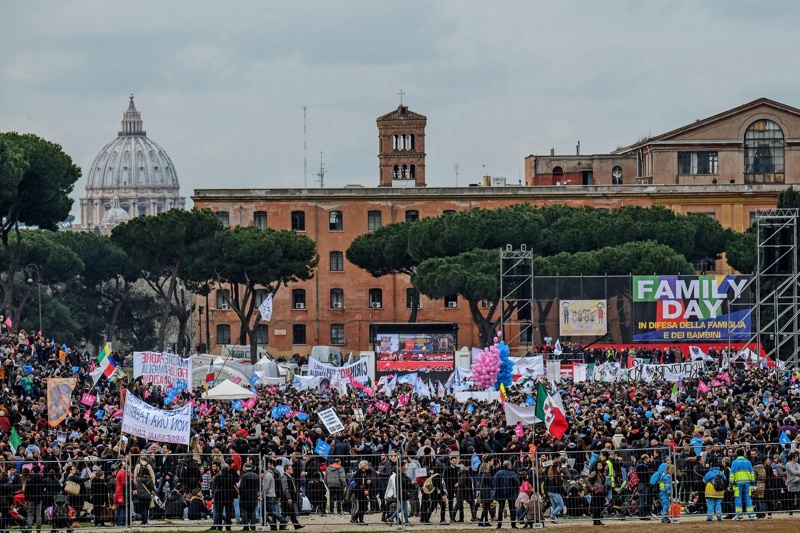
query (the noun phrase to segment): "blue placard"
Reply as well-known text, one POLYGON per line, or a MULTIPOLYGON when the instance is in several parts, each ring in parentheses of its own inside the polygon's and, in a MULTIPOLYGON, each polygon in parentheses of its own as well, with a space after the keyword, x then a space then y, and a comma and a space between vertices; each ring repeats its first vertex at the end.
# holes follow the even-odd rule
POLYGON ((327 459, 331 449, 331 445, 326 442, 322 439, 318 439, 315 448, 314 453, 323 457, 327 459))

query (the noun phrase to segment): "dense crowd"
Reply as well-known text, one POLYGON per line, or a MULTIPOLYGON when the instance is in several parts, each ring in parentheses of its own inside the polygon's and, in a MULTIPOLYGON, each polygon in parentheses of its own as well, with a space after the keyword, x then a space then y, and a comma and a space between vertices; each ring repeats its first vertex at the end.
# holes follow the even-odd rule
MULTIPOLYGON (((386 387, 378 387, 374 397, 354 388, 342 397, 334 387, 326 394, 284 386, 261 387, 254 407, 241 409, 227 401, 202 402, 198 391, 183 391, 166 407, 166 390, 137 380, 93 381, 89 374, 95 357, 26 332, 0 337, 0 441, 0 532, 17 526, 25 532, 49 523, 55 528, 70 528, 79 523, 127 525, 132 520, 146 526, 151 519, 212 520, 214 529, 229 529, 236 520, 248 530, 263 522, 273 529, 300 528, 303 513, 347 514, 353 524, 382 521, 431 523, 472 522, 479 526, 530 525, 543 519, 556 523, 566 516, 591 516, 597 525, 605 517, 670 518, 675 504, 713 519, 768 517, 779 511, 800 510, 800 380, 787 370, 730 368, 707 393, 697 390, 701 383, 711 383, 717 374, 684 378, 676 396, 672 382, 573 382, 566 378, 557 383, 569 423, 568 432, 556 440, 543 425, 508 427, 500 404, 415 395, 408 385, 398 385, 388 397, 386 387), (120 433, 119 409, 122 389, 155 407, 168 408, 194 401, 191 446, 154 443, 120 433), (46 378, 74 376, 77 380, 69 413, 62 423, 52 428, 47 419, 46 378), (315 413, 333 406, 347 429, 331 436, 315 413), (288 417, 272 418, 272 407, 289 405, 288 417), (90 407, 81 403, 82 394, 90 392, 97 397, 90 407), (320 439, 330 446, 327 456, 316 453, 320 439), (375 401, 390 403, 388 412, 373 408, 375 401), (409 394, 408 404, 397 400, 409 394)), ((523 405, 531 401, 530 380, 507 390, 507 402, 523 405)))

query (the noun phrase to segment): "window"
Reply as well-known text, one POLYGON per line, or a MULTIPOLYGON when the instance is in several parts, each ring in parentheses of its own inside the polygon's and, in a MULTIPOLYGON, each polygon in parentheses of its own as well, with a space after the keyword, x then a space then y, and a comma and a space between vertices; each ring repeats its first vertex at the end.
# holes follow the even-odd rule
POLYGON ((419 220, 419 212, 416 210, 407 210, 405 213, 405 221, 408 222, 415 222, 419 220))
POLYGON ((330 341, 332 345, 341 345, 345 344, 344 324, 331 324, 330 329, 330 341))
POLYGON ((216 328, 217 339, 216 344, 218 345, 227 344, 231 344, 231 338, 230 334, 231 330, 230 325, 226 324, 218 324, 216 328))
MULTIPOLYGON (((416 293, 415 288, 406 288, 406 309, 412 309, 413 305, 414 298, 416 293)), ((421 307, 420 302, 418 297, 417 304, 418 309, 421 307)))
POLYGON ((683 175, 714 174, 718 174, 718 152, 678 152, 678 174, 683 175))
POLYGON ((343 231, 343 215, 341 211, 335 210, 329 211, 329 231, 343 231))
POLYGON ((622 167, 616 164, 612 169, 612 185, 621 185, 623 182, 623 176, 622 167))
POLYGON ((378 229, 382 226, 382 215, 381 211, 372 210, 368 212, 368 231, 374 231, 378 229))
POLYGON ((399 165, 394 165, 393 170, 393 179, 399 179, 400 175, 400 169, 399 165))
POLYGON ((458 304, 457 295, 455 296, 445 296, 444 299, 444 307, 447 308, 457 308, 458 304))
POLYGON ((745 133, 744 152, 745 174, 784 174, 784 135, 780 127, 773 121, 763 119, 757 121, 750 125, 745 133))
POLYGON ((382 289, 378 288, 369 289, 369 304, 370 308, 382 308, 383 306, 382 293, 382 289))
POLYGON ((306 326, 303 324, 293 324, 292 329, 292 345, 303 345, 307 344, 306 333, 306 326))
POLYGON ((415 179, 416 175, 415 169, 415 165, 413 164, 411 164, 409 168, 409 176, 411 179, 415 179))
POLYGON ((305 215, 304 211, 293 211, 291 214, 291 229, 294 231, 305 231, 305 215))
POLYGON ((306 291, 303 289, 292 289, 292 309, 306 309, 306 291))
POLYGON ((267 229, 267 213, 264 211, 256 211, 254 214, 254 226, 260 229, 267 229))
POLYGON ((258 324, 255 329, 256 343, 260 345, 265 345, 269 343, 268 328, 268 324, 258 324))
POLYGON ((454 210, 444 210, 443 213, 443 215, 452 215, 456 214, 456 211, 454 210))
POLYGON ((485 309, 488 309, 492 307, 493 303, 492 301, 486 299, 482 299, 481 302, 481 307, 485 309))
POLYGON ((139 216, 146 216, 147 214, 147 205, 139 205, 138 208, 138 212, 139 216))
POLYGON ((254 292, 254 297, 253 295, 255 307, 258 308, 264 301, 267 297, 268 291, 264 289, 259 289, 254 292))
POLYGON ((330 254, 330 272, 339 272, 343 271, 343 252, 339 251, 331 251, 330 254))
POLYGON ((215 213, 218 219, 221 223, 223 227, 230 227, 230 223, 229 214, 227 211, 219 211, 215 213))
POLYGON ((693 266, 695 271, 705 275, 706 272, 714 272, 716 269, 716 262, 712 260, 707 259, 704 259, 693 262, 693 266))
POLYGON ((561 179, 563 175, 563 171, 562 167, 558 166, 557 166, 552 169, 553 182, 554 181, 559 180, 561 179))
POLYGON ((334 288, 330 290, 330 309, 344 309, 344 293, 343 289, 339 288, 334 288))
POLYGON ((230 297, 230 291, 227 289, 218 289, 216 292, 216 305, 217 309, 226 309, 229 307, 230 297))

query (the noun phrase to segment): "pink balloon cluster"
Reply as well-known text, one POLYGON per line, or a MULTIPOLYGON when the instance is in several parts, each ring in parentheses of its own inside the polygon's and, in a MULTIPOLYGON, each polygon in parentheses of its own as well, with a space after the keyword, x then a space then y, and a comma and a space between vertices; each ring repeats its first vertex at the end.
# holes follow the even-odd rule
POLYGON ((472 365, 472 379, 477 387, 484 390, 494 387, 500 367, 501 362, 498 344, 502 336, 502 332, 498 331, 496 336, 493 340, 493 345, 485 348, 472 365))

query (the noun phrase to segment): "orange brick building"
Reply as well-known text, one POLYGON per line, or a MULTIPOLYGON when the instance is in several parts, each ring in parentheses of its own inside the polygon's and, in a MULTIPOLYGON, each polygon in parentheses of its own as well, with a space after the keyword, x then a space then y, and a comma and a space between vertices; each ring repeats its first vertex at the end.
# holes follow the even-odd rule
MULTIPOLYGON (((375 322, 406 322, 410 313, 409 280, 403 275, 375 278, 346 261, 345 254, 353 238, 387 224, 477 207, 490 208, 525 202, 535 205, 562 204, 611 208, 627 205, 662 205, 679 212, 701 212, 718 219, 723 226, 742 231, 749 226, 756 209, 773 207, 785 184, 800 182, 800 111, 763 99, 611 154, 584 157, 592 166, 570 166, 570 156, 531 156, 526 159, 526 187, 426 187, 424 169, 424 137, 425 117, 402 107, 378 119, 380 175, 377 188, 351 187, 336 189, 203 189, 193 191, 194 206, 214 210, 225 224, 294 229, 317 241, 320 263, 315 279, 281 288, 275 297, 272 322, 258 325, 258 342, 274 355, 308 353, 313 345, 340 345, 344 351, 370 350, 369 325, 375 322), (554 167, 562 165, 562 174, 584 177, 583 172, 591 172, 591 184, 554 184, 554 167), (623 175, 614 177, 615 166, 621 167, 623 175), (717 137, 736 134, 740 137, 723 139, 717 137)), ((422 297, 417 321, 455 322, 459 327, 458 346, 477 346, 478 337, 465 302, 435 301, 422 297)), ((219 353, 218 344, 237 343, 239 328, 237 317, 224 306, 223 286, 209 297, 210 351, 219 353)), ((725 271, 722 262, 707 270, 725 271)), ((206 332, 205 316, 198 330, 206 332)), ((197 304, 205 306, 204 297, 197 304)))

